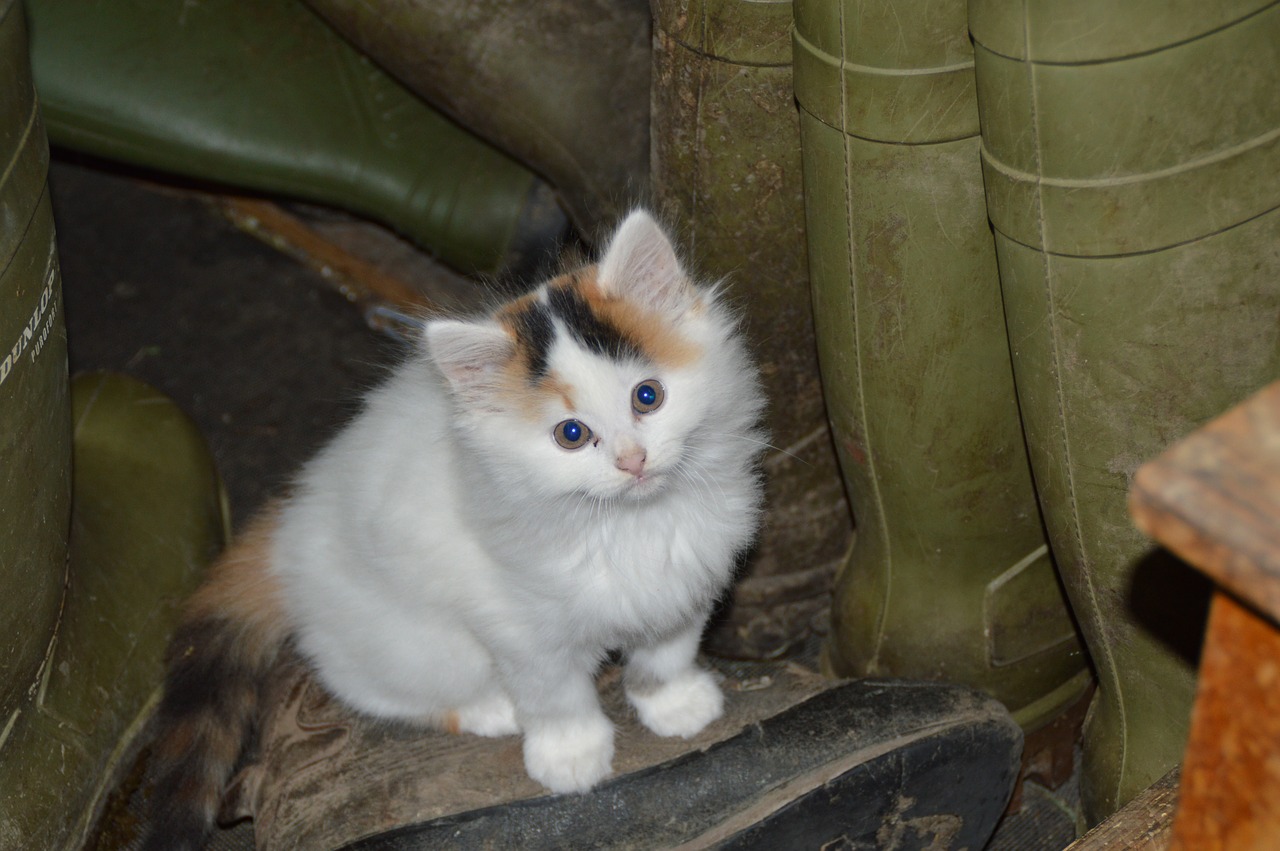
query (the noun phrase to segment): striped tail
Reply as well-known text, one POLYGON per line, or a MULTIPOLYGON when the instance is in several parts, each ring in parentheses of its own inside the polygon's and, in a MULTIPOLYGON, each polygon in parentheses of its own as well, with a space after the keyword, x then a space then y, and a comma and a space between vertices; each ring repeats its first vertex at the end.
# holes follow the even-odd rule
POLYGON ((264 511, 211 568, 210 576, 190 600, 169 645, 164 696, 158 711, 152 761, 154 784, 150 830, 143 851, 197 851, 204 847, 214 824, 223 790, 257 733, 260 689, 266 674, 289 635, 277 585, 268 570, 271 538, 276 524, 275 511, 264 511))

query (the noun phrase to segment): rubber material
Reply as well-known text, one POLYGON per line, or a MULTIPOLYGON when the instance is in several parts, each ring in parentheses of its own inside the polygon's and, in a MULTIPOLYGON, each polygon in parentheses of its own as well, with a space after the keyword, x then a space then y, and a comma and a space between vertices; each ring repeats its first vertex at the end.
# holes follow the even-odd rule
POLYGON ((486 0, 307 0, 332 26, 429 103, 534 170, 554 186, 582 235, 589 240, 605 236, 648 190, 649 14, 644 0, 539 0, 533 3, 486 0))
POLYGON ((124 378, 88 377, 69 382, 59 269, 47 186, 48 150, 29 72, 22 5, 15 0, 0 0, 0 303, 0 583, 5 589, 0 605, 0 848, 82 848, 96 813, 138 733, 159 683, 161 655, 178 601, 193 588, 201 566, 223 539, 225 512, 211 458, 191 423, 158 393, 124 378))
POLYGON ((6 739, 5 730, 27 699, 27 692, 42 667, 59 614, 65 581, 71 491, 70 468, 71 439, 66 347, 59 274, 46 181, 49 155, 30 75, 22 6, 17 0, 0 0, 0 519, 0 586, 10 591, 0 596, 0 624, 4 625, 0 651, 0 749, 6 739))
POLYGON ((159 694, 163 653, 180 604, 196 588, 204 567, 225 541, 227 510, 207 444, 190 420, 169 399, 143 383, 122 375, 89 374, 71 381, 74 483, 67 586, 56 630, 49 638, 49 652, 34 690, 0 750, 0 817, 23 838, 16 847, 80 849, 88 839, 99 809, 132 759, 159 694))
MULTIPOLYGON (((51 140, 56 144, 127 163, 255 191, 281 194, 350 210, 383 221, 464 272, 494 272, 509 264, 513 245, 528 252, 529 234, 521 232, 521 213, 540 198, 539 184, 530 172, 433 111, 338 36, 298 0, 264 0, 249 4, 220 0, 192 4, 179 0, 34 0, 28 4, 32 27, 32 60, 51 140)), ((546 251, 563 230, 563 221, 548 230, 536 222, 538 250, 546 251)))
POLYGON ((957 682, 984 689, 1005 703, 1027 730, 1049 721, 1081 695, 1089 680, 1084 659, 1042 530, 1015 395, 993 244, 984 204, 972 59, 964 3, 804 0, 796 3, 796 90, 801 109, 810 263, 822 375, 844 478, 858 523, 857 538, 838 579, 825 661, 840 675, 886 675, 957 682))
POLYGON ((988 207, 993 221, 1019 399, 1049 539, 1099 677, 1099 689, 1086 721, 1082 795, 1090 823, 1106 817, 1177 764, 1184 747, 1207 589, 1181 565, 1152 547, 1128 520, 1125 501, 1130 478, 1138 464, 1280 374, 1280 41, 1280 3, 1197 4, 1076 2, 1072 0, 1013 5, 980 0, 971 4, 988 207))
POLYGON ((910 849, 984 847, 1011 793, 1021 747, 1021 732, 997 703, 973 692, 946 686, 867 681, 837 686, 708 749, 616 779, 584 796, 546 796, 450 816, 352 843, 343 851, 411 851, 438 847, 549 849, 572 847, 604 849, 681 847, 727 849, 851 847, 910 849))

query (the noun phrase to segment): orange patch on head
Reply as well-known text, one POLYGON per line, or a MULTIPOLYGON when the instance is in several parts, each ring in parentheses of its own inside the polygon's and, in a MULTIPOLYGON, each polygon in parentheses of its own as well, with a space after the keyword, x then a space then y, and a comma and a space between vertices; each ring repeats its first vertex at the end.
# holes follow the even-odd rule
POLYGON ((530 383, 545 362, 546 353, 554 334, 545 307, 541 305, 538 292, 536 291, 510 302, 498 310, 495 317, 513 343, 513 355, 503 368, 504 380, 499 384, 515 387, 530 383))
POLYGON ((537 380, 532 380, 527 370, 519 364, 514 364, 505 371, 502 379, 494 389, 494 396, 504 410, 517 413, 534 422, 539 422, 548 406, 558 404, 568 411, 576 410, 572 387, 552 372, 537 380))
POLYGON ((502 370, 498 377, 487 390, 487 397, 497 410, 519 414, 536 421, 548 395, 558 396, 562 395, 555 381, 549 376, 539 380, 533 378, 523 358, 518 357, 512 359, 502 370))
POLYGON ((574 411, 576 407, 571 385, 561 379, 555 372, 551 372, 540 381, 537 386, 537 391, 545 395, 558 397, 566 411, 574 411))
POLYGON ((494 318, 507 329, 509 334, 518 341, 519 334, 517 329, 520 323, 520 317, 527 314, 534 309, 539 300, 539 291, 536 289, 503 304, 495 311, 494 318))
POLYGON ((701 354, 700 347, 673 328, 670 320, 631 301, 610 296, 600 291, 596 266, 588 266, 569 278, 565 285, 576 287, 598 317, 615 328, 636 345, 646 358, 656 365, 671 368, 686 366, 701 354))
POLYGON ((535 420, 541 416, 550 402, 575 410, 572 388, 554 374, 549 360, 556 340, 564 334, 593 353, 620 359, 639 357, 660 367, 677 368, 688 364, 700 355, 702 348, 681 333, 669 317, 636 301, 610 296, 599 286, 597 266, 588 266, 549 281, 539 289, 511 301, 496 311, 494 318, 512 340, 513 355, 487 389, 495 409, 522 413, 535 420))

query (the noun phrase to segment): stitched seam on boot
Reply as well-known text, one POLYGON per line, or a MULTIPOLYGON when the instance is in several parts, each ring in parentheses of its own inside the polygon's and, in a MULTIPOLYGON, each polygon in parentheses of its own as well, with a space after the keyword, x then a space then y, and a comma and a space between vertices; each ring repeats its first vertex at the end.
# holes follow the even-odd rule
MULTIPOLYGON (((850 281, 856 376, 858 384, 858 403, 865 445, 864 450, 880 532, 884 543, 884 590, 877 616, 874 650, 870 662, 872 672, 879 671, 879 657, 884 641, 884 631, 894 574, 892 569, 893 551, 880 485, 867 415, 866 395, 863 373, 863 352, 859 323, 858 287, 856 279, 850 281)), ((848 179, 851 155, 848 127, 848 90, 842 78, 840 96, 840 124, 842 139, 845 192, 845 232, 848 236, 849 266, 852 277, 857 275, 857 254, 852 225, 853 219, 853 205, 848 179)), ((846 25, 844 11, 845 7, 843 3, 839 7, 839 24, 841 36, 840 61, 842 70, 848 60, 844 36, 846 25)))
MULTIPOLYGON (((1070 441, 1067 431, 1059 336, 1051 274, 1051 257, 1044 214, 1042 144, 1040 128, 1036 64, 1033 60, 1031 49, 1029 0, 1023 0, 1024 60, 1027 66, 1030 89, 1031 123, 1034 140, 1033 149, 1035 158, 1037 215, 1040 237, 1042 264, 1047 309, 1059 426, 1065 461, 1065 471, 1081 573, 1098 633, 1103 633, 1103 623, 1099 615, 1098 594, 1088 564, 1081 527, 1070 441)), ((1108 641, 1103 638, 1098 649, 1106 657, 1112 695, 1118 706, 1117 714, 1121 735, 1120 776, 1124 774, 1127 761, 1127 722, 1124 710, 1124 696, 1119 686, 1114 659, 1108 641)))

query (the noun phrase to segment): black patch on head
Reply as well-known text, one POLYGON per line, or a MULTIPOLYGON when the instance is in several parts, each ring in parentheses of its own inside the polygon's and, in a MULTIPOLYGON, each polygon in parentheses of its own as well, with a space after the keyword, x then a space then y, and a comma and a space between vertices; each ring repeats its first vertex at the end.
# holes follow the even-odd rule
POLYGON ((550 306, 557 317, 562 320, 576 341, 595 354, 605 356, 615 360, 637 359, 642 356, 641 349, 615 326, 596 315, 585 298, 573 286, 551 287, 548 294, 550 306))
POLYGON ((539 301, 531 301, 528 306, 511 315, 510 321, 521 347, 526 353, 527 367, 531 380, 535 382, 545 376, 548 370, 548 354, 554 339, 554 329, 549 308, 539 301))

